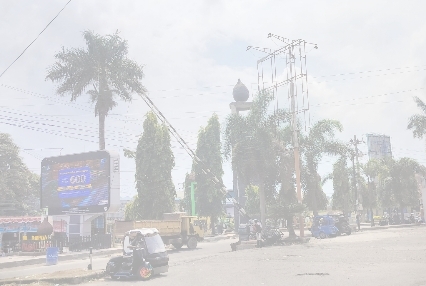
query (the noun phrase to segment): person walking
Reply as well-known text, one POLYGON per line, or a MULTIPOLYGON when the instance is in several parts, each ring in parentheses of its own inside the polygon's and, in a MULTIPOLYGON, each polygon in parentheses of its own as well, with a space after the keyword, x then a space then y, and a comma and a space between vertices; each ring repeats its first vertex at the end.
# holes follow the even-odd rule
POLYGON ((256 236, 257 243, 257 247, 260 248, 262 247, 262 236, 261 231, 262 233, 262 227, 260 222, 256 219, 254 221, 255 225, 253 226, 255 226, 256 236))

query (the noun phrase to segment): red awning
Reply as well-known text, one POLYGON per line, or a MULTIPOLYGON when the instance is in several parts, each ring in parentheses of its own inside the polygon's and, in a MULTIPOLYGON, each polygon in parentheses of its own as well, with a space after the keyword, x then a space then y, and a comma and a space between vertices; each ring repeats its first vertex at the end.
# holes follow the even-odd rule
POLYGON ((40 222, 41 224, 42 220, 41 217, 0 217, 0 224, 15 223, 23 223, 40 222))

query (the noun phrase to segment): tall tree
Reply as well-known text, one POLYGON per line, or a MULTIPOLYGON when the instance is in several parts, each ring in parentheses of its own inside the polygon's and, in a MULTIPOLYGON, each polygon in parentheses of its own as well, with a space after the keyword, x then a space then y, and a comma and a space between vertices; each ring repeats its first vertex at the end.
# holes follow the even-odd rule
POLYGON ((416 114, 412 116, 409 118, 409 122, 407 128, 413 130, 413 134, 414 138, 423 138, 423 137, 426 133, 426 104, 418 97, 414 97, 414 99, 418 107, 422 112, 422 114, 416 114))
POLYGON ((213 182, 210 174, 205 174, 203 169, 208 168, 222 184, 223 170, 221 152, 220 127, 218 116, 215 113, 208 121, 207 126, 199 131, 197 144, 196 155, 203 163, 201 164, 193 164, 193 170, 197 184, 196 193, 196 209, 198 215, 211 217, 212 229, 214 233, 214 223, 217 217, 223 213, 223 195, 218 185, 213 182))
POLYGON ((0 215, 16 215, 35 214, 39 212, 40 208, 40 203, 39 191, 40 187, 39 180, 39 176, 31 172, 23 162, 19 155, 19 148, 13 141, 9 134, 0 133, 0 215))
POLYGON ((125 101, 132 101, 132 93, 144 94, 146 91, 141 82, 143 75, 142 67, 135 62, 127 58, 128 50, 128 43, 120 37, 117 32, 111 35, 101 36, 90 31, 86 31, 82 33, 87 45, 85 49, 80 48, 64 49, 55 55, 56 61, 53 65, 49 67, 46 79, 59 84, 56 93, 61 96, 71 94, 71 101, 74 101, 85 92, 90 95, 92 103, 95 103, 95 116, 99 116, 99 150, 105 149, 105 119, 108 114, 117 104, 117 97, 125 101))
POLYGON ((344 154, 347 150, 346 145, 336 139, 335 136, 337 132, 341 132, 343 128, 339 121, 332 120, 322 120, 315 123, 311 128, 308 134, 301 136, 301 152, 304 160, 301 174, 304 187, 304 201, 314 213, 314 215, 318 215, 318 210, 326 208, 328 202, 325 194, 322 189, 321 178, 318 172, 318 166, 322 158, 325 154, 330 155, 337 155, 344 154))
POLYGON ((172 179, 171 172, 175 164, 173 153, 171 149, 170 136, 167 127, 159 123, 154 113, 148 112, 143 124, 143 133, 139 140, 135 155, 136 167, 136 186, 138 194, 132 203, 133 207, 129 205, 129 216, 141 219, 161 219, 163 213, 174 211, 174 199, 176 195, 175 188, 172 179))
POLYGON ((244 210, 251 216, 255 216, 259 215, 259 208, 260 204, 259 197, 259 190, 258 186, 250 185, 246 188, 245 192, 247 197, 244 210))
POLYGON ((345 215, 346 216, 353 208, 354 203, 352 186, 350 182, 351 180, 351 175, 350 168, 348 168, 347 157, 342 155, 333 165, 333 171, 332 176, 333 182, 333 189, 334 191, 332 197, 333 209, 337 209, 342 210, 345 215))
POLYGON ((378 207, 378 188, 377 183, 379 179, 379 176, 383 168, 383 164, 378 160, 370 160, 361 167, 363 173, 367 179, 366 191, 362 193, 362 198, 363 206, 369 209, 372 217, 371 220, 371 226, 374 226, 374 219, 373 208, 378 207))
MULTIPOLYGON (((275 203, 279 189, 279 184, 283 181, 280 177, 281 169, 292 164, 291 159, 286 155, 291 144, 291 136, 287 136, 288 134, 290 118, 288 113, 284 110, 280 109, 272 113, 269 108, 274 98, 272 94, 264 93, 260 93, 254 98, 252 106, 247 115, 233 114, 227 118, 226 127, 224 133, 225 142, 224 147, 224 153, 226 160, 232 157, 233 167, 234 171, 238 173, 239 178, 247 183, 247 185, 251 184, 259 187, 259 210, 262 223, 264 225, 268 214, 267 210, 267 206, 275 203)), ((290 178, 283 176, 284 180, 288 180, 290 178)))
POLYGON ((398 160, 391 158, 385 158, 377 162, 375 167, 378 173, 377 180, 377 188, 378 202, 382 208, 400 207, 402 213, 403 208, 410 206, 417 206, 419 197, 415 175, 416 173, 423 174, 425 170, 415 160, 408 158, 401 158, 398 160))

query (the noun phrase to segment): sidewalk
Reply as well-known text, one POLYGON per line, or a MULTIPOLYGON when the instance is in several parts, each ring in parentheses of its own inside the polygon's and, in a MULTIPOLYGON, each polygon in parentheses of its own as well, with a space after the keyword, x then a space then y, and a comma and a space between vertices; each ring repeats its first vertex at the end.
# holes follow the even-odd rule
MULTIPOLYGON (((0 269, 6 268, 10 268, 20 266, 42 264, 46 263, 46 255, 45 253, 42 255, 37 254, 36 256, 19 255, 0 257, 0 269)), ((76 260, 89 257, 89 251, 82 251, 80 252, 71 252, 59 254, 58 261, 76 260)), ((105 256, 119 254, 122 252, 122 248, 112 248, 108 249, 93 250, 92 253, 93 257, 105 256)))
MULTIPOLYGON (((35 253, 32 255, 16 255, 10 256, 0 257, 0 269, 9 268, 20 266, 42 264, 46 262, 46 253, 35 253)), ((89 251, 85 250, 80 252, 71 252, 60 254, 58 259, 59 261, 76 260, 89 257, 89 251)), ((93 257, 105 256, 112 255, 119 255, 122 251, 121 247, 116 247, 116 248, 93 250, 93 257)), ((209 236, 205 237, 202 243, 212 242, 221 241, 219 240, 238 238, 237 234, 231 233, 226 234, 214 236, 209 236)))
POLYGON ((42 274, 36 275, 30 278, 16 279, 0 279, 0 285, 17 285, 37 283, 37 284, 44 283, 54 284, 58 285, 63 284, 79 284, 87 281, 101 278, 105 276, 105 271, 92 271, 80 269, 73 269, 75 270, 60 271, 52 273, 46 274, 42 274))
POLYGON ((238 238, 238 234, 232 233, 225 233, 227 234, 223 234, 214 236, 206 236, 202 242, 214 242, 227 239, 236 239, 238 238))
MULTIPOLYGON (((361 227, 361 231, 368 231, 373 230, 388 229, 397 228, 416 227, 424 227, 426 226, 424 223, 420 224, 406 224, 394 225, 390 225, 380 226, 377 224, 373 227, 372 228, 370 223, 362 223, 360 225, 361 227)), ((354 231, 356 229, 356 225, 351 225, 351 227, 354 231)))

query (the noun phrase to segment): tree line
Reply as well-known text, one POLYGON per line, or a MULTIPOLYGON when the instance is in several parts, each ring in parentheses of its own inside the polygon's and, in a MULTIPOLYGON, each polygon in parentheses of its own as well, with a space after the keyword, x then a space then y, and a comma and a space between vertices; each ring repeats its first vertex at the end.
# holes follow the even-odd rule
MULTIPOLYGON (((273 95, 261 92, 254 98, 251 110, 246 114, 233 114, 227 117, 222 128, 217 115, 213 115, 198 134, 196 154, 221 181, 223 173, 222 160, 232 161, 232 169, 243 183, 247 196, 247 209, 251 215, 261 215, 263 222, 266 217, 291 220, 294 214, 309 209, 315 213, 327 207, 328 201, 322 187, 326 180, 332 179, 334 192, 332 199, 333 207, 349 213, 355 204, 354 192, 359 192, 364 206, 368 208, 397 206, 402 207, 416 205, 415 172, 423 174, 423 167, 411 158, 394 159, 388 158, 357 166, 355 172, 349 168, 354 155, 348 144, 337 139, 337 134, 342 131, 342 125, 336 120, 321 120, 315 123, 305 132, 300 124, 301 179, 304 199, 300 205, 295 197, 294 164, 291 117, 286 109, 272 109, 273 95), (332 173, 323 178, 318 173, 318 166, 325 155, 337 156, 332 173)), ((128 58, 128 43, 117 34, 102 36, 86 30, 83 34, 87 48, 63 49, 55 55, 56 62, 48 68, 46 79, 58 84, 57 95, 69 95, 72 102, 84 93, 88 94, 94 106, 95 116, 99 116, 99 149, 105 149, 105 127, 107 114, 118 104, 118 100, 131 101, 134 94, 145 94, 146 90, 141 82, 143 75, 142 66, 128 58)), ((158 120, 153 112, 148 112, 143 123, 144 131, 135 150, 125 150, 125 155, 135 160, 136 169, 135 180, 137 195, 126 208, 126 217, 132 219, 146 218, 153 219, 160 218, 163 212, 173 211, 176 193, 171 174, 175 163, 167 127, 158 120)), ((26 168, 19 156, 19 150, 7 134, 2 134, 0 160, 2 201, 11 201, 19 204, 23 212, 29 209, 28 203, 38 196, 33 187, 40 179, 26 168)), ((185 198, 182 205, 188 210, 190 185, 194 180, 197 184, 195 197, 197 214, 211 217, 213 221, 223 214, 223 195, 199 165, 194 163, 184 180, 185 198)), ((426 133, 426 106, 419 98, 415 98, 417 104, 424 113, 410 118, 408 128, 413 130, 414 137, 423 137, 426 133)))

